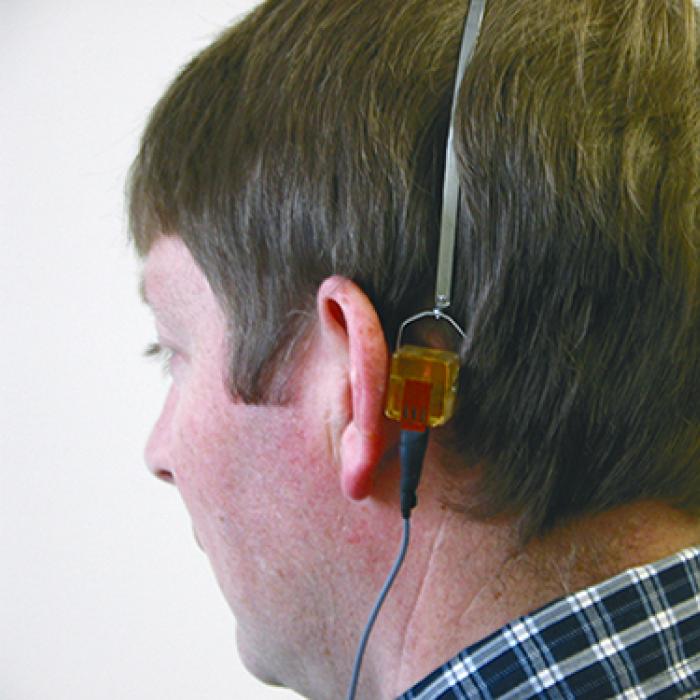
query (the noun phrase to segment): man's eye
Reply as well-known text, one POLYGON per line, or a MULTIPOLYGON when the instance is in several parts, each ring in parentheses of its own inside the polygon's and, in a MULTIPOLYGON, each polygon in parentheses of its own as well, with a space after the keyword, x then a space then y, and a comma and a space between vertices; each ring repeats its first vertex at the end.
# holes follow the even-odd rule
POLYGON ((165 375, 169 374, 171 369, 171 362, 174 354, 172 350, 168 348, 165 348, 157 342, 153 342, 147 346, 143 354, 146 358, 158 360, 161 364, 163 373, 165 375))

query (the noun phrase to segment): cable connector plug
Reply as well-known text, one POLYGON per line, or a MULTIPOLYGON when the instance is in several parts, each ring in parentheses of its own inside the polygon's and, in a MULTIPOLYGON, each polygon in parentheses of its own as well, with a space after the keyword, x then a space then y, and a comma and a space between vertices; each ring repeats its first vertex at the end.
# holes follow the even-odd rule
POLYGON ((429 429, 420 432, 409 430, 402 430, 400 434, 400 462, 401 466, 400 487, 401 516, 406 519, 410 517, 411 510, 416 506, 416 492, 420 479, 423 463, 428 441, 429 429))

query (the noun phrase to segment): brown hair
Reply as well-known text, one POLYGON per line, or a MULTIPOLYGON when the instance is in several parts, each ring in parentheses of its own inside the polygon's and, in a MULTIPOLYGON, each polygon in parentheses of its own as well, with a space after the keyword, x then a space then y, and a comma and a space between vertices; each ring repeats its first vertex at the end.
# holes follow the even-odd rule
MULTIPOLYGON (((484 467, 483 500, 470 510, 483 517, 505 511, 519 513, 524 537, 541 533, 565 517, 643 498, 661 499, 687 509, 700 510, 700 473, 698 455, 698 196, 700 188, 700 93, 697 12, 690 0, 489 0, 481 37, 461 89, 456 127, 462 194, 452 313, 466 330, 458 411, 444 437, 470 462, 484 467)), ((374 301, 390 342, 398 323, 431 298, 446 131, 465 2, 409 0, 274 0, 263 4, 188 63, 160 101, 150 119, 129 180, 131 230, 137 249, 144 255, 159 232, 182 237, 230 316, 232 327, 231 387, 244 401, 283 401, 285 367, 313 322, 315 290, 325 277, 337 273, 354 279, 374 301)), ((459 495, 449 494, 448 501, 463 507, 459 495)))

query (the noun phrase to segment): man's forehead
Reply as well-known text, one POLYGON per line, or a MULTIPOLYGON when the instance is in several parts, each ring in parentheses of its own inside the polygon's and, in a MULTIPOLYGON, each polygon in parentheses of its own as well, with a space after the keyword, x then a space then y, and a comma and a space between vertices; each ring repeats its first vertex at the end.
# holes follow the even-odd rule
POLYGON ((155 311, 163 311, 191 304, 205 293, 208 286, 205 278, 183 242, 177 236, 160 236, 154 243, 146 257, 139 285, 141 299, 155 311))

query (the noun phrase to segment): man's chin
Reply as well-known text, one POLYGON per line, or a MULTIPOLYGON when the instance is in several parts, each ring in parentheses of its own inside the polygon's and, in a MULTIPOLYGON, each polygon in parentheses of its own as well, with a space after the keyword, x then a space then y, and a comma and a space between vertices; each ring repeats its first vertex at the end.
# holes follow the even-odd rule
POLYGON ((273 671, 271 665, 275 657, 273 651, 267 654, 254 644, 252 645, 238 626, 236 629, 236 642, 238 655, 245 669, 258 680, 267 685, 278 687, 285 687, 285 685, 273 671))

